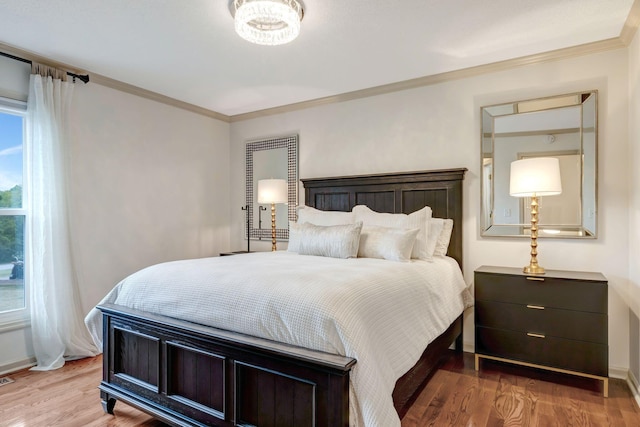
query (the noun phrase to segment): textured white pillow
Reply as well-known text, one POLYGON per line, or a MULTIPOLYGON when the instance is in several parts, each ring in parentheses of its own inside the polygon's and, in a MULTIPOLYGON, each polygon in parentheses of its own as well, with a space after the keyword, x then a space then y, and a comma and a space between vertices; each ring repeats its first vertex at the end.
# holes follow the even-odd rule
POLYGON ((438 240, 435 247, 434 256, 446 256, 448 249, 452 233, 453 223, 453 219, 440 219, 442 222, 442 229, 439 235, 438 240))
POLYGON ((357 256, 361 231, 362 227, 362 223, 328 226, 321 226, 308 223, 295 223, 291 222, 288 249, 289 252, 296 252, 303 255, 313 255, 337 258, 349 258, 357 256))
POLYGON ((441 233, 443 229, 444 223, 444 219, 440 218, 431 218, 429 222, 429 233, 426 246, 426 250, 431 259, 434 256, 435 250, 441 233))
POLYGON ((364 226, 377 226, 406 229, 419 229, 412 252, 411 258, 418 259, 428 260, 432 259, 432 252, 427 252, 427 240, 429 232, 429 223, 431 219, 432 212, 430 207, 426 207, 408 215, 402 214, 378 213, 363 205, 358 205, 353 208, 355 216, 355 221, 362 221, 364 226))
POLYGON ((358 257, 371 258, 379 258, 394 261, 400 261, 405 262, 410 260, 411 254, 419 229, 405 229, 373 226, 362 227, 358 252, 358 257))
POLYGON ((352 212, 332 211, 324 211, 305 206, 298 208, 297 215, 297 223, 310 223, 316 225, 326 226, 352 224, 355 223, 355 216, 352 212))

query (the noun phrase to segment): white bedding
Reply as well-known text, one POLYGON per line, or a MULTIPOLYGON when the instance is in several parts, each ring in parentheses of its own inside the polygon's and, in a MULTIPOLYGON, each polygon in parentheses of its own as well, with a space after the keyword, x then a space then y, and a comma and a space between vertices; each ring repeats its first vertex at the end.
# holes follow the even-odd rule
MULTIPOLYGON (((416 363, 427 344, 447 329, 465 308, 464 295, 468 291, 457 263, 452 258, 440 258, 430 261, 395 262, 377 259, 360 258, 342 259, 301 255, 282 251, 170 262, 149 267, 131 275, 116 286, 102 301, 282 342, 355 358, 357 363, 351 373, 350 404, 350 425, 355 426, 400 426, 400 420, 393 406, 392 393, 396 380, 416 363)), ((95 309, 84 319, 98 347, 102 348, 101 313, 95 309)))

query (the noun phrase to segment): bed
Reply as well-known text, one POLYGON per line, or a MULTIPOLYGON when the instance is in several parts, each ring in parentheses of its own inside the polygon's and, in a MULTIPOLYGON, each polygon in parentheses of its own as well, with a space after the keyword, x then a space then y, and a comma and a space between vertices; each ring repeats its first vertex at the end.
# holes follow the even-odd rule
MULTIPOLYGON (((116 401, 120 400, 172 425, 259 426, 346 426, 363 424, 362 420, 355 420, 349 399, 355 400, 349 377, 359 361, 354 358, 253 336, 249 334, 206 326, 197 321, 188 321, 104 301, 97 307, 102 319, 103 378, 99 387, 104 411, 113 413, 116 401)), ((430 206, 434 217, 453 219, 454 225, 447 255, 462 267, 462 184, 465 168, 434 171, 303 180, 306 205, 324 211, 350 211, 355 205, 365 205, 378 212, 411 213, 430 206)), ((459 351, 462 347, 462 309, 459 314, 426 348, 416 364, 397 380, 392 394, 394 410, 402 418, 452 342, 459 351)), ((232 257, 237 264, 247 254, 232 257)), ((289 255, 273 254, 283 259, 289 255)), ((148 301, 155 295, 149 291, 148 301)))

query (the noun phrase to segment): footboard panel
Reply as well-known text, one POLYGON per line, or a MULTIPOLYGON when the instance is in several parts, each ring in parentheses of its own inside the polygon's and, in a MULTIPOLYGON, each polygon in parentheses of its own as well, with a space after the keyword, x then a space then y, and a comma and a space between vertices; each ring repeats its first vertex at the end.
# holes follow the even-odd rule
POLYGON ((115 399, 121 400, 173 425, 254 426, 348 426, 349 371, 355 363, 354 359, 308 350, 141 312, 110 304, 99 306, 103 313, 104 360, 103 379, 100 388, 105 410, 112 413, 115 399))

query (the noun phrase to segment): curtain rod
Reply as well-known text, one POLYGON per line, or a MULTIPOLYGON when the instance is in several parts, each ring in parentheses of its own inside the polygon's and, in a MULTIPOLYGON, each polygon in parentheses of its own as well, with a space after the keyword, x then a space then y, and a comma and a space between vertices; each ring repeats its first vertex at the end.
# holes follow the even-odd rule
MULTIPOLYGON (((81 81, 85 84, 89 82, 90 78, 88 74, 84 75, 81 75, 67 71, 66 74, 70 76, 74 79, 74 83, 76 78, 81 81)), ((10 54, 0 51, 0 56, 3 56, 11 59, 30 64, 32 64, 33 61, 23 58, 10 54)))

